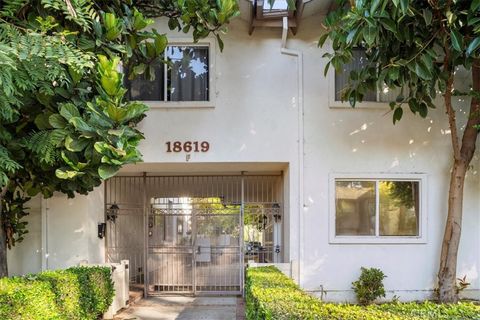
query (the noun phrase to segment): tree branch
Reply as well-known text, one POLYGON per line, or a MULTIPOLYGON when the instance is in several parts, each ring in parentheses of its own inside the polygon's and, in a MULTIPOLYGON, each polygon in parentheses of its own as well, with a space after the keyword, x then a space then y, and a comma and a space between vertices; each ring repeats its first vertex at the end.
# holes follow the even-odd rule
MULTIPOLYGON (((476 146, 476 142, 478 134, 478 128, 477 128, 480 124, 480 101, 477 95, 473 95, 470 108, 469 117, 465 129, 462 140, 461 153, 462 160, 468 164, 471 160, 475 151, 476 146)), ((472 87, 475 92, 480 92, 480 59, 475 59, 472 68, 472 87)))
POLYGON ((451 131, 451 135, 452 145, 455 160, 460 160, 461 157, 457 127, 455 111, 452 105, 452 93, 454 78, 454 74, 452 70, 450 70, 449 59, 450 54, 447 49, 445 53, 444 64, 444 70, 449 71, 449 77, 446 84, 446 88, 444 96, 446 109, 446 112, 448 116, 449 126, 451 131))

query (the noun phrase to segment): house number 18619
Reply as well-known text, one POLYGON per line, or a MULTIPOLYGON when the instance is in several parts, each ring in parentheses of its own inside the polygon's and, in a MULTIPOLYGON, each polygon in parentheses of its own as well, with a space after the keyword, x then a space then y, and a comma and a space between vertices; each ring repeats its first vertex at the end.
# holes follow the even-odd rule
POLYGON ((210 147, 209 142, 205 141, 200 142, 198 141, 187 141, 183 142, 179 141, 170 141, 166 142, 167 152, 176 152, 174 153, 184 152, 188 153, 193 152, 208 152, 208 151, 210 147))

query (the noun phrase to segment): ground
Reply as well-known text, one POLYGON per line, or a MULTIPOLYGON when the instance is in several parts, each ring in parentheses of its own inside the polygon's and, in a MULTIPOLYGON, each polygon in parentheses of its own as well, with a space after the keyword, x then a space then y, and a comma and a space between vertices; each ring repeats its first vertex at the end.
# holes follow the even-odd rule
POLYGON ((126 310, 116 316, 114 320, 209 320, 244 320, 243 299, 235 296, 219 297, 195 297, 175 296, 165 297, 151 297, 147 299, 143 299, 126 310))

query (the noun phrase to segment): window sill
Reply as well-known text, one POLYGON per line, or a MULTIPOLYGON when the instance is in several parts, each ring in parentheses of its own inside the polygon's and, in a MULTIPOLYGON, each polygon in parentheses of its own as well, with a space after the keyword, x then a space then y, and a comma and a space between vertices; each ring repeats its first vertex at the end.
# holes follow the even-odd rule
POLYGON ((401 237, 395 236, 373 237, 367 236, 338 236, 330 239, 329 242, 331 244, 389 244, 426 244, 427 240, 426 237, 412 236, 405 236, 401 237))
POLYGON ((350 104, 348 102, 336 101, 331 101, 329 105, 330 110, 331 109, 362 109, 379 110, 383 110, 387 109, 390 110, 390 108, 389 103, 385 102, 378 102, 370 101, 360 102, 356 104, 355 108, 352 108, 350 104))
POLYGON ((169 109, 198 108, 215 108, 215 106, 214 102, 210 101, 180 101, 176 102, 152 101, 138 101, 144 103, 152 109, 169 109))

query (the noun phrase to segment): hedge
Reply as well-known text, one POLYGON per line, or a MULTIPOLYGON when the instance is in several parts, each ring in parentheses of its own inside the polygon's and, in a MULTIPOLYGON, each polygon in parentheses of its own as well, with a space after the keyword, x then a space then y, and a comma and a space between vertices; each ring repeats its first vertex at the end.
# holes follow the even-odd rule
POLYGON ((419 303, 390 303, 365 307, 354 305, 325 303, 303 291, 290 279, 273 266, 268 267, 252 268, 247 269, 245 290, 246 298, 246 320, 255 320, 310 319, 335 320, 398 320, 463 319, 480 319, 480 307, 471 303, 463 303, 447 305, 437 304, 431 302, 419 303))
POLYGON ((65 270, 47 271, 34 275, 0 279, 0 320, 63 320, 68 319, 77 320, 96 320, 107 310, 113 300, 114 290, 110 267, 74 267, 65 270))

